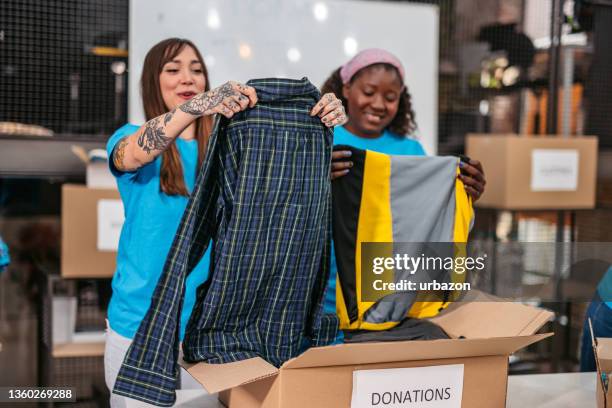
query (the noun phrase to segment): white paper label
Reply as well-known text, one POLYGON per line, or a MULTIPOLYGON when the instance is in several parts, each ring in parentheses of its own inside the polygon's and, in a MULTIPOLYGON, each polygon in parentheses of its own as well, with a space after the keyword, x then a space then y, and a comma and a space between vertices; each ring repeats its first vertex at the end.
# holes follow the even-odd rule
POLYGON ((532 152, 532 163, 531 186, 531 191, 576 191, 578 186, 579 151, 570 149, 534 149, 532 152))
POLYGON ((359 370, 353 372, 353 387, 351 408, 461 408, 463 386, 464 364, 408 368, 369 370, 359 370))
POLYGON ((98 221, 97 238, 97 249, 100 251, 117 251, 118 249, 119 238, 124 221, 124 208, 121 200, 111 199, 102 199, 98 201, 97 210, 98 221))

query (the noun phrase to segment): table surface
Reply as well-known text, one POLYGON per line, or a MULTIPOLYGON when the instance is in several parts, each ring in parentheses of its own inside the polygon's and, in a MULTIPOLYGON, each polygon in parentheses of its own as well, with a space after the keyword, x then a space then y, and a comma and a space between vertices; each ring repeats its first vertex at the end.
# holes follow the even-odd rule
POLYGON ((590 372, 588 373, 576 373, 542 374, 509 376, 508 387, 507 408, 577 408, 596 408, 596 373, 590 372))
MULTIPOLYGON (((508 387, 507 408, 595 408, 596 404, 595 387, 595 373, 563 373, 559 374, 509 375, 508 387)), ((210 395, 203 389, 190 389, 188 390, 177 390, 177 398, 175 407, 186 408, 223 408, 222 404, 218 402, 216 394, 210 395)), ((127 404, 127 408, 134 408, 151 407, 149 405, 130 399, 127 404)))

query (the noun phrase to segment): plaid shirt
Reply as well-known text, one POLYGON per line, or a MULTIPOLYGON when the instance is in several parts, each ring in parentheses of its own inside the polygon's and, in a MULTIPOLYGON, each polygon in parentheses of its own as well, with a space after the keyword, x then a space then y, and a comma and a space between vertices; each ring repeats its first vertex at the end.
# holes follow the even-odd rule
POLYGON ((306 79, 301 80, 273 79, 252 80, 247 83, 256 89, 259 101, 255 107, 237 114, 230 120, 223 119, 217 122, 209 142, 208 151, 154 294, 150 308, 135 337, 117 377, 114 393, 162 406, 174 404, 178 378, 179 324, 186 276, 204 254, 212 237, 214 241, 210 278, 198 288, 196 305, 187 326, 183 345, 184 359, 190 362, 225 363, 259 356, 277 366, 299 354, 306 345, 316 346, 328 344, 335 338, 338 322, 335 315, 323 315, 321 305, 329 270, 331 230, 331 188, 329 178, 332 141, 332 132, 323 126, 318 117, 310 117, 309 112, 320 97, 319 91, 306 79))

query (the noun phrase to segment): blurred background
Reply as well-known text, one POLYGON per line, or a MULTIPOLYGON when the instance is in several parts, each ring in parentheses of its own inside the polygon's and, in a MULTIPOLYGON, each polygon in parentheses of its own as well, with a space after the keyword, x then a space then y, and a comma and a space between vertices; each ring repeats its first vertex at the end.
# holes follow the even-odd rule
MULTIPOLYGON (((581 327, 588 300, 609 263, 590 264, 582 276, 572 275, 569 258, 551 256, 550 266, 526 266, 524 243, 608 243, 612 236, 612 0, 544 0, 282 1, 278 0, 230 1, 198 0, 179 2, 129 0, 2 0, 0 8, 0 235, 10 251, 11 262, 0 275, 0 385, 69 385, 77 387, 81 406, 104 406, 108 396, 103 377, 101 333, 110 292, 111 269, 106 276, 87 274, 66 276, 62 271, 62 189, 65 184, 85 183, 89 162, 86 152, 103 147, 113 131, 127 122, 143 123, 138 83, 145 52, 158 41, 169 36, 190 37, 203 52, 213 87, 231 79, 244 81, 261 76, 308 77, 318 86, 336 68, 365 47, 384 47, 399 56, 406 69, 406 80, 415 104, 418 137, 429 154, 464 154, 467 134, 516 134, 526 138, 574 139, 584 135, 598 136, 593 204, 585 209, 500 205, 481 205, 471 238, 475 245, 489 249, 505 243, 496 253, 496 275, 480 283, 487 291, 500 294, 507 285, 523 285, 537 277, 552 285, 557 295, 553 304, 538 303, 557 312, 557 319, 550 324, 558 335, 523 351, 511 360, 511 373, 573 372, 578 368, 581 327), (573 298, 561 289, 561 283, 573 279, 585 283, 581 293, 573 298), (516 265, 533 273, 531 277, 513 275, 516 265)), ((507 182, 488 179, 489 184, 507 182)))

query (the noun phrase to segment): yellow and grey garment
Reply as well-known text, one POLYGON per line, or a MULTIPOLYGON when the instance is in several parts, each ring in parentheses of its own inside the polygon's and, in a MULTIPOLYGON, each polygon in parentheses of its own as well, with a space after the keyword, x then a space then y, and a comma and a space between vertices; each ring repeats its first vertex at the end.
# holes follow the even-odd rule
MULTIPOLYGON (((353 166, 348 174, 333 181, 333 237, 338 272, 336 288, 336 305, 341 330, 388 330, 398 325, 405 317, 424 318, 434 316, 449 304, 447 298, 433 297, 423 292, 408 294, 401 292, 392 293, 375 302, 365 301, 362 297, 361 255, 362 243, 380 242, 385 243, 466 243, 474 215, 471 201, 459 179, 459 159, 455 157, 428 157, 388 155, 367 150, 362 150, 347 146, 335 146, 335 150, 351 150, 353 166)), ((466 250, 464 245, 458 245, 455 250, 454 256, 466 255, 456 252, 466 250)), ((464 275, 451 274, 454 281, 463 279, 464 275)))

